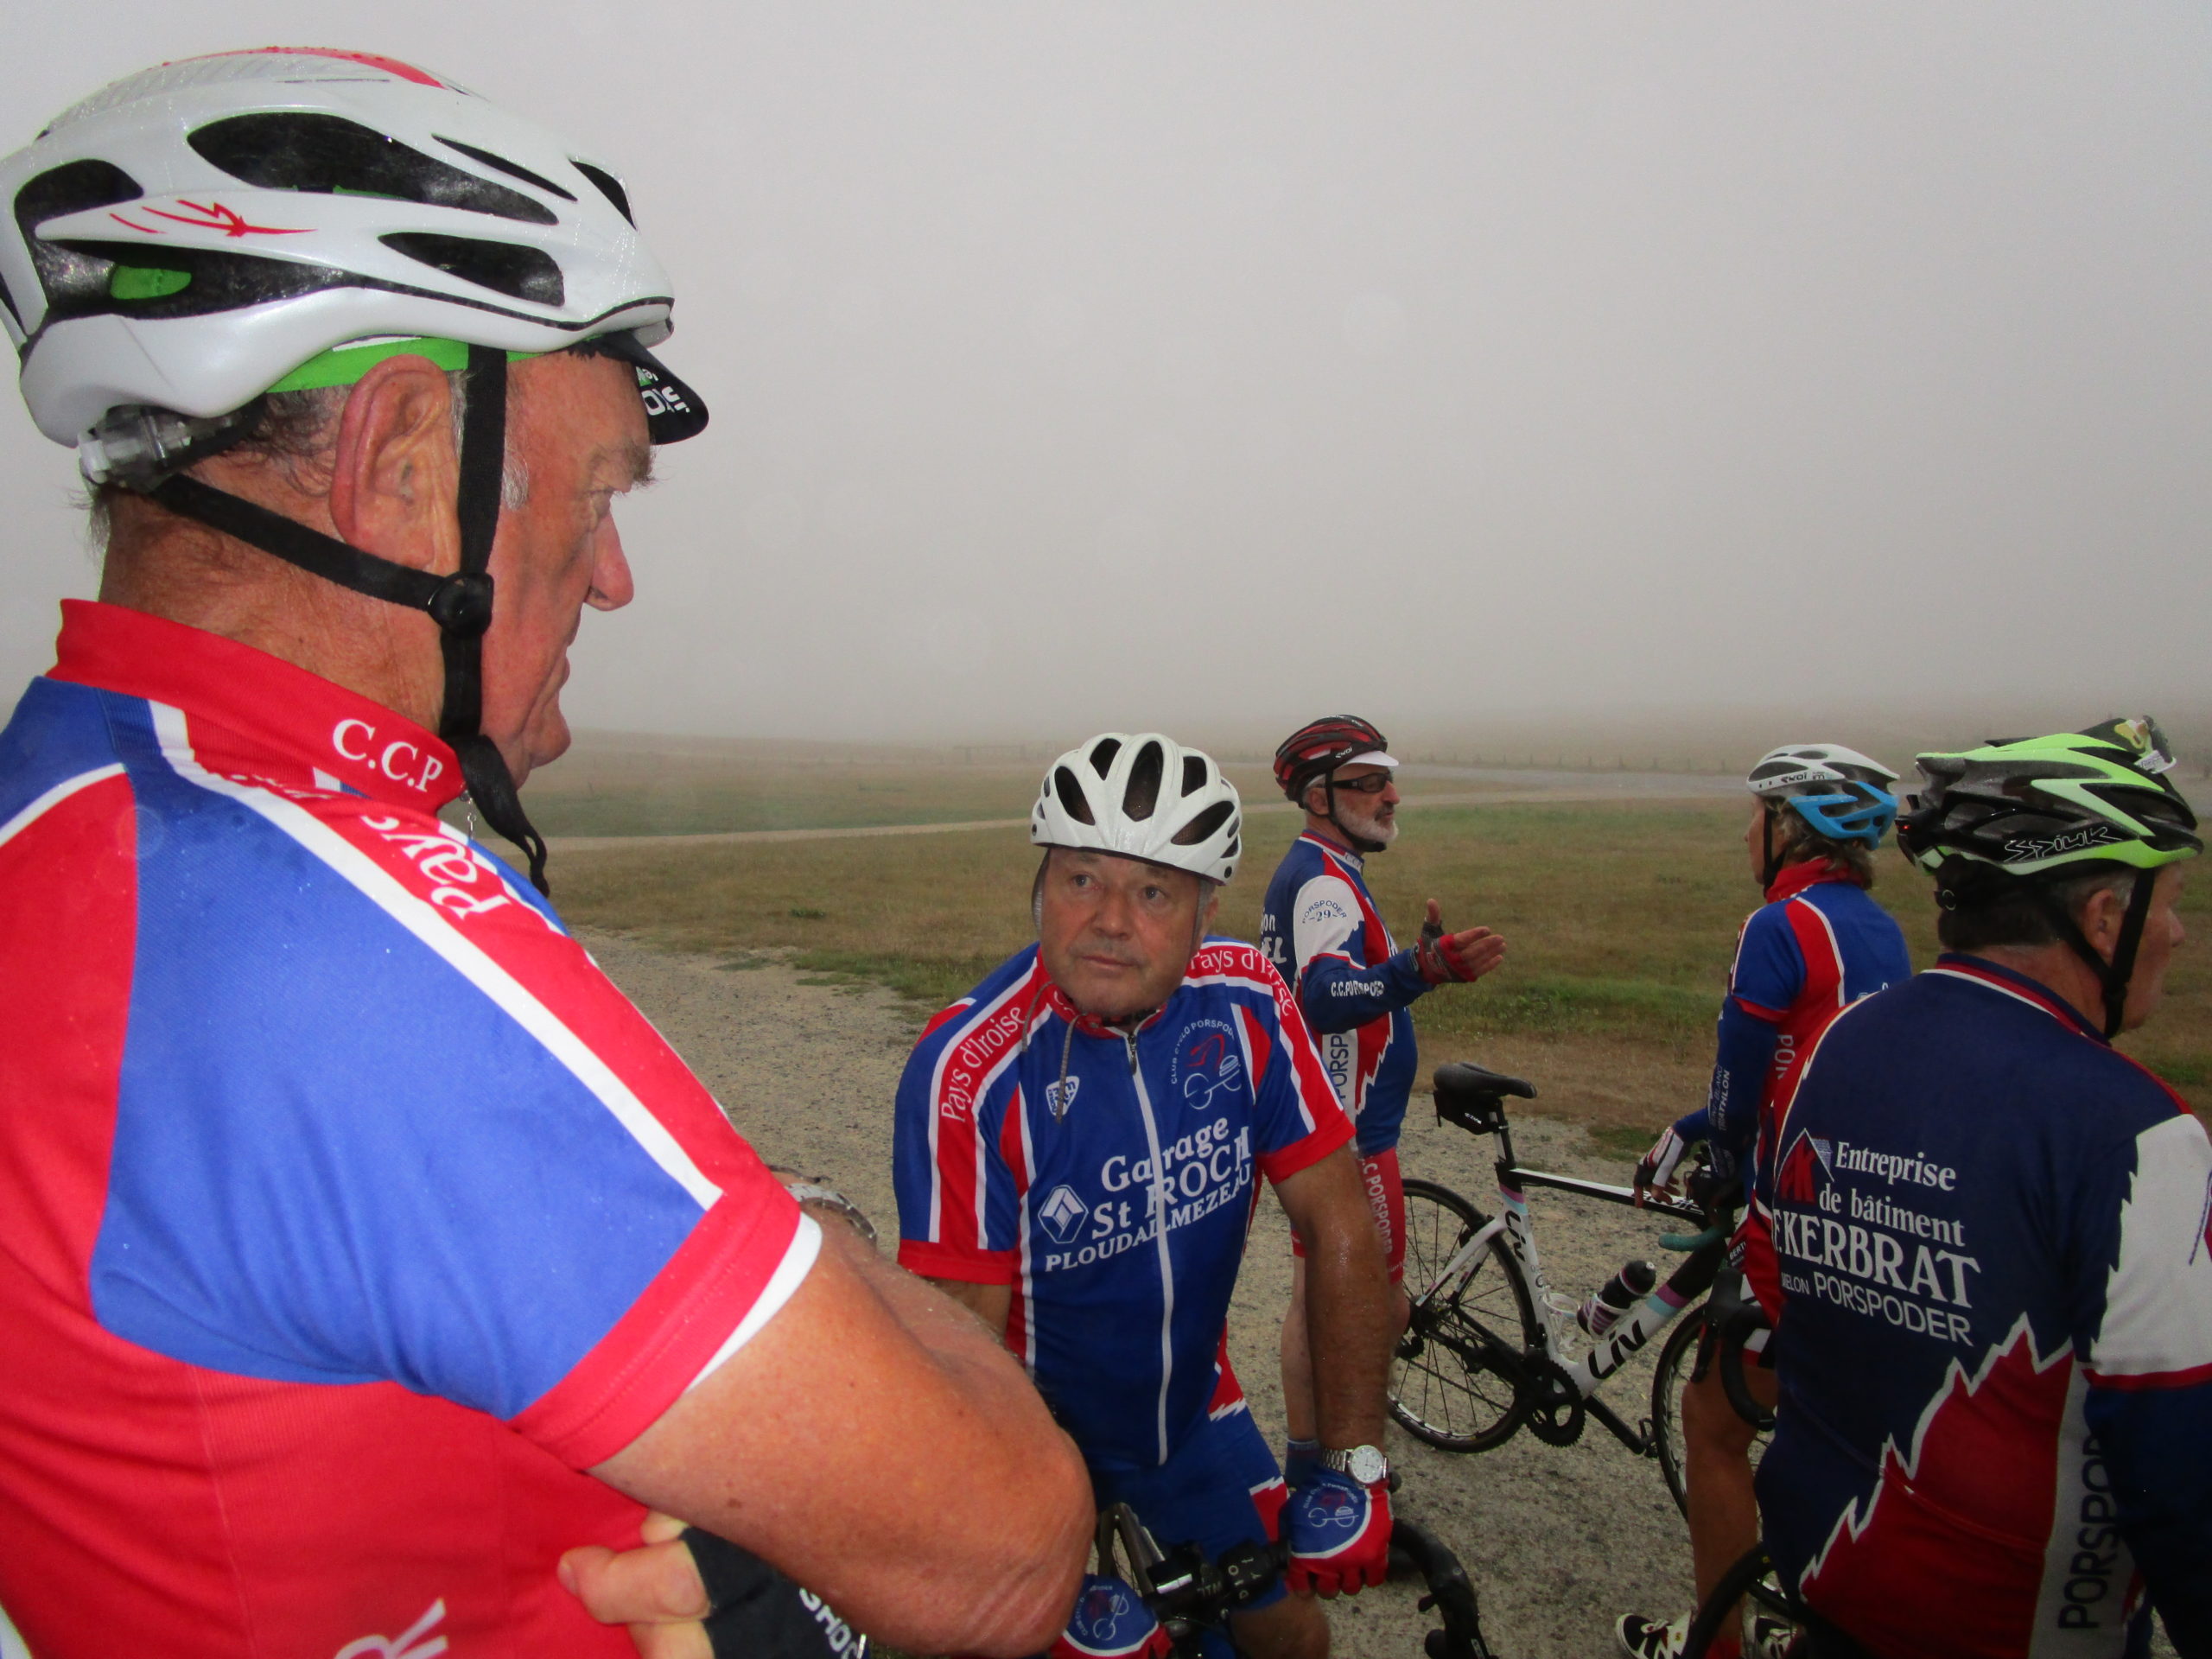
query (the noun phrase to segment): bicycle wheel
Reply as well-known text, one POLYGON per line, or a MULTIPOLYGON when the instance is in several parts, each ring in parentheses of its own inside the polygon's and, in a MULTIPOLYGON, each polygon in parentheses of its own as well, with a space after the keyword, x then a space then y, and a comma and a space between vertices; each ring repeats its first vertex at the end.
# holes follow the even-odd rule
MULTIPOLYGON (((1441 1449, 1461 1452, 1487 1451, 1511 1438, 1523 1418, 1516 1358, 1538 1344, 1539 1331, 1530 1295, 1520 1266, 1501 1236, 1492 1238, 1458 1283, 1417 1308, 1394 1359, 1389 1402, 1392 1416, 1416 1438, 1441 1449)), ((1416 1298, 1437 1281, 1465 1242, 1489 1220, 1461 1196, 1435 1183, 1409 1179, 1404 1182, 1406 1210, 1405 1288, 1416 1298)))
MULTIPOLYGON (((1707 1306, 1701 1303, 1686 1309, 1675 1322, 1656 1368, 1652 1386, 1651 1418, 1656 1454, 1667 1486, 1678 1508, 1687 1516, 1686 1454, 1681 1419, 1681 1391, 1688 1384, 1706 1322, 1707 1306)), ((1750 1463, 1755 1471, 1770 1434, 1762 1432, 1755 1436, 1749 1450, 1750 1463)))

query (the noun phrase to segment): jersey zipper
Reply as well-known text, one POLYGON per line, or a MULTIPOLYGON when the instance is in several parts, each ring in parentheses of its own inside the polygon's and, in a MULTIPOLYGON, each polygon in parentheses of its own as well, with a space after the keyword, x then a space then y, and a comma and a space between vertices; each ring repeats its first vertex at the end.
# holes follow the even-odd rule
POLYGON ((1156 1409, 1156 1424, 1160 1460, 1163 1465, 1168 1459, 1167 1407, 1173 1368, 1173 1325, 1174 1292, 1172 1255, 1168 1235, 1169 1197, 1164 1184, 1162 1150, 1154 1110, 1141 1069, 1136 1033, 1126 1031, 1123 1035, 1131 1077, 1146 1135, 1151 1166, 1156 1247, 1161 1277, 1163 1307, 1160 1336, 1161 1376, 1156 1409))

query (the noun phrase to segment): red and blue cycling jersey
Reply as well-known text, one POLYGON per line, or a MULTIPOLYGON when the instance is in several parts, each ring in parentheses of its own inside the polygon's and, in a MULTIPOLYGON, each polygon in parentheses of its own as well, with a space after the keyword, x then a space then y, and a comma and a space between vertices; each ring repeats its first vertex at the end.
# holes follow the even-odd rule
POLYGON ((0 747, 0 1603, 38 1655, 628 1654, 629 1638, 590 1619, 553 1577, 558 1554, 579 1542, 634 1545, 641 1507, 582 1472, 626 1446, 780 1308, 811 1264, 820 1238, 679 1060, 524 884, 435 815, 460 784, 452 752, 400 715, 248 646, 122 608, 71 603, 55 669, 25 692, 0 747))
POLYGON ((1707 1141, 1720 1173, 1745 1172, 1749 1187, 1751 1166, 1766 1143, 1770 1103, 1780 1097, 1801 1058, 1820 1031, 1841 1008, 1910 976, 1911 968, 1904 938, 1896 922, 1844 868, 1824 859, 1789 865, 1766 890, 1767 903, 1748 918, 1742 928, 1718 1026, 1715 1063, 1707 1106, 1677 1122, 1676 1131, 1686 1141, 1707 1141))
POLYGON ((1027 947, 931 1022, 907 1063, 897 1096, 894 1153, 903 1266, 922 1275, 1012 1287, 1007 1338, 1061 1422, 1092 1465, 1136 1470, 1162 1465, 1207 1422, 1217 1401, 1220 1347, 1262 1173, 1280 1183, 1351 1140, 1295 1005, 1279 977, 1251 945, 1214 938, 1200 947, 1174 995, 1133 1031, 1107 1027, 1077 1012, 1027 947))
POLYGON ((1297 837, 1271 880, 1263 904, 1260 949, 1296 993, 1299 1006, 1319 1045, 1325 1070, 1344 1111, 1356 1122, 1359 1154, 1369 1158, 1397 1146, 1419 1063, 1409 1005, 1432 988, 1415 966, 1413 950, 1398 950, 1364 884, 1362 859, 1308 831, 1297 837))
POLYGON ((2148 1638, 2138 1612, 2145 1583, 2182 1654, 2212 1652, 2212 1151, 2202 1126, 2158 1078, 2112 1049, 2082 1015, 2037 982, 1973 957, 1948 956, 1913 981, 1852 1007, 1826 1028, 1780 1109, 1778 1161, 1763 1182, 1785 1313, 1773 1342, 1782 1397, 1777 1427, 1757 1473, 1764 1533, 1776 1560, 1816 1608, 1883 1656, 2119 1656, 2148 1638))

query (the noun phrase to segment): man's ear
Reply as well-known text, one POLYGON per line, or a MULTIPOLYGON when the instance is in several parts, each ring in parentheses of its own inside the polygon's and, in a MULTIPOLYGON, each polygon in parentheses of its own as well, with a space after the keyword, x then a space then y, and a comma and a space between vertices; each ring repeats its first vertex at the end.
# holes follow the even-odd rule
POLYGON ((352 390, 340 418, 327 505, 339 537, 365 552, 412 568, 443 573, 458 568, 457 479, 451 385, 445 372, 421 356, 400 355, 377 364, 352 390))
POLYGON ((2082 904, 2076 925, 2092 946, 2109 961, 2116 947, 2127 906, 2126 889, 2108 885, 2094 889, 2082 904))
POLYGON ((1204 906, 1203 921, 1207 930, 1211 931, 1218 915, 1220 904, 1217 890, 1208 896, 1204 906))

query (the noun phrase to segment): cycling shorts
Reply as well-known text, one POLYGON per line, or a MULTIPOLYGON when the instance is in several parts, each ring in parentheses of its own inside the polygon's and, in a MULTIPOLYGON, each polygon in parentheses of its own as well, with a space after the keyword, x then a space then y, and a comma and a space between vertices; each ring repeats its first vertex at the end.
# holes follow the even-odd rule
MULTIPOLYGON (((1276 1539, 1287 1491, 1277 1462, 1247 1408, 1236 1381, 1224 1363, 1209 1414, 1162 1465, 1135 1470, 1093 1464, 1090 1471, 1098 1506, 1125 1501, 1162 1548, 1195 1542, 1211 1560, 1240 1542, 1271 1543, 1276 1539)), ((1278 1602, 1287 1593, 1279 1579, 1241 1611, 1254 1611, 1278 1602)))
MULTIPOLYGON (((1361 1178, 1376 1226, 1383 1240, 1389 1282, 1395 1284, 1402 1281, 1406 1246, 1404 1193, 1397 1148, 1394 1146, 1358 1160, 1361 1178)), ((1292 1237, 1293 1255, 1301 1257, 1306 1253, 1294 1230, 1292 1237)))

